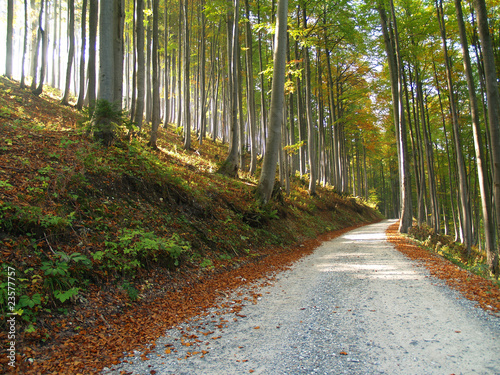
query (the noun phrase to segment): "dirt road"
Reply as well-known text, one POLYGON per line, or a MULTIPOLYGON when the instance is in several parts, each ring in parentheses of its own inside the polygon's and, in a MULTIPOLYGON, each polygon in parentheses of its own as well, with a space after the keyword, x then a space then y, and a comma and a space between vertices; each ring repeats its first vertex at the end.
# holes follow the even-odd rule
POLYGON ((322 245, 314 253, 294 265, 292 269, 278 274, 269 286, 237 291, 226 299, 226 308, 211 311, 195 320, 169 330, 146 355, 136 352, 125 359, 129 362, 104 369, 104 374, 118 374, 122 371, 133 374, 314 374, 500 374, 500 319, 488 314, 437 280, 430 277, 425 269, 401 255, 385 240, 385 230, 393 222, 384 221, 354 230, 322 245))

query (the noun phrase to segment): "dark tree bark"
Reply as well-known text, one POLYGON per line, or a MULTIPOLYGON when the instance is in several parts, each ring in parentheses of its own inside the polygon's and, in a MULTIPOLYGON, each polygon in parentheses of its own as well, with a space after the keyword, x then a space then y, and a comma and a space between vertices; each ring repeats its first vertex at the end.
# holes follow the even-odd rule
MULTIPOLYGON (((75 48, 75 40, 74 29, 75 19, 74 0, 68 0, 68 15, 69 19, 68 28, 68 35, 69 43, 68 60, 66 74, 65 87, 64 94, 61 102, 64 106, 69 104, 70 86, 72 76, 71 75, 73 63, 75 48)), ((84 55, 84 53, 81 54, 84 55)))
POLYGON ((159 36, 158 29, 158 8, 159 0, 153 0, 153 30, 152 53, 152 64, 153 68, 152 73, 153 74, 152 81, 152 121, 151 134, 149 144, 153 149, 157 149, 157 135, 160 122, 160 96, 159 79, 158 56, 158 42, 159 36))
POLYGON ((95 105, 96 95, 96 50, 97 36, 98 14, 98 0, 89 0, 89 55, 87 71, 88 82, 86 98, 85 103, 92 107, 95 105))
POLYGON ((489 34, 488 17, 485 0, 474 0, 473 4, 477 14, 479 34, 483 51, 483 57, 485 76, 486 90, 488 102, 488 114, 492 161, 493 177, 493 192, 495 205, 497 232, 497 242, 500 247, 500 210, 500 96, 496 72, 495 60, 490 33, 489 34))
MULTIPOLYGON (((42 50, 41 65, 39 71, 39 76, 38 85, 33 91, 33 95, 39 96, 43 91, 43 86, 45 78, 46 69, 47 61, 47 53, 48 39, 45 26, 43 26, 43 20, 45 0, 42 0, 40 5, 39 22, 39 34, 41 38, 42 46, 42 50)), ((45 24, 48 25, 47 15, 45 18, 45 24)), ((36 80, 33 81, 36 82, 36 80)))
POLYGON ((81 31, 82 51, 80 57, 80 74, 79 78, 80 80, 78 101, 76 107, 80 110, 83 108, 85 92, 85 60, 86 38, 86 20, 87 4, 87 0, 83 0, 82 6, 81 21, 81 31))
POLYGON ((135 33, 137 52, 137 80, 136 84, 137 88, 137 96, 134 122, 141 130, 142 128, 144 111, 145 85, 145 67, 144 44, 144 0, 137 0, 136 5, 136 28, 135 33))

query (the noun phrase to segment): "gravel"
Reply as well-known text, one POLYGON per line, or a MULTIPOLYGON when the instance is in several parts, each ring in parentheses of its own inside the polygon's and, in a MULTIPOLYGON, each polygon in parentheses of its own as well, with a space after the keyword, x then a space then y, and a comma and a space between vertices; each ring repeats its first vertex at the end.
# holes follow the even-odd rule
POLYGON ((394 222, 388 220, 351 231, 318 247, 313 254, 296 263, 291 269, 261 281, 260 285, 238 290, 221 302, 221 307, 210 311, 180 326, 172 327, 145 353, 138 352, 126 353, 121 364, 104 368, 104 374, 257 374, 500 374, 500 319, 482 310, 437 279, 430 277, 426 269, 398 252, 385 240, 385 229, 394 222))

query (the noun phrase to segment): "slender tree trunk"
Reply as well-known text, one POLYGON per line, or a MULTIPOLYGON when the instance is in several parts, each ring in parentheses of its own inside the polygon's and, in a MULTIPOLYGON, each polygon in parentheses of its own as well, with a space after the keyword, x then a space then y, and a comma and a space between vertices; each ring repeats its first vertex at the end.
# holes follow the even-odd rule
POLYGON ((264 204, 270 201, 275 181, 276 167, 280 150, 281 136, 281 127, 283 122, 284 94, 286 59, 286 41, 288 5, 288 0, 278 0, 277 20, 276 24, 274 56, 274 63, 271 98, 269 136, 267 140, 266 151, 264 158, 262 170, 257 189, 257 196, 264 204))
POLYGON ((190 58, 189 33, 188 10, 188 0, 184 0, 184 13, 183 11, 184 19, 184 59, 183 63, 184 73, 184 149, 189 150, 191 147, 191 114, 190 107, 191 103, 190 94, 190 58))
POLYGON ((472 235, 472 226, 467 177, 462 151, 461 140, 458 117, 458 113, 455 102, 452 75, 448 53, 442 3, 436 0, 436 7, 438 14, 438 19, 440 26, 446 70, 446 74, 449 94, 450 106, 452 114, 453 130, 455 141, 455 150, 459 181, 459 193, 461 209, 462 230, 463 236, 462 240, 470 256, 472 235))
POLYGON ((206 135, 206 124, 207 120, 206 115, 206 86, 205 82, 206 56, 206 40, 205 42, 206 34, 205 2, 206 1, 202 0, 201 7, 201 45, 200 68, 200 105, 201 109, 200 111, 199 126, 200 130, 199 137, 199 143, 201 146, 206 135))
MULTIPOLYGON (((39 18, 39 33, 41 37, 42 43, 42 52, 41 65, 39 71, 39 77, 38 86, 33 91, 34 95, 38 96, 42 93, 46 70, 47 60, 47 53, 48 39, 46 31, 47 29, 46 27, 42 26, 43 22, 43 18, 45 1, 43 0, 41 2, 39 18)), ((45 25, 49 24, 47 20, 47 15, 45 15, 45 25)))
POLYGON ((238 42, 239 36, 238 30, 239 16, 239 0, 234 0, 233 15, 228 14, 229 19, 228 24, 228 65, 229 69, 228 73, 229 93, 229 103, 230 121, 229 121, 231 140, 229 155, 218 170, 219 173, 236 178, 239 164, 239 138, 238 115, 238 62, 236 49, 239 48, 238 42), (230 31, 232 25, 232 33, 230 31))
MULTIPOLYGON (((267 113, 265 95, 266 90, 265 87, 265 83, 264 74, 260 74, 260 89, 261 111, 261 128, 262 132, 261 139, 262 145, 261 150, 263 155, 265 152, 265 145, 267 137, 267 113)), ((263 68, 262 45, 262 34, 260 30, 258 32, 258 38, 259 60, 259 71, 263 72, 264 68, 263 68)), ((261 20, 260 13, 260 0, 257 0, 257 21, 260 25, 261 20)))
POLYGON ((171 77, 170 70, 171 61, 170 60, 170 56, 168 50, 168 45, 170 29, 169 18, 169 13, 168 8, 169 7, 165 6, 164 17, 164 62, 165 66, 164 87, 164 95, 165 99, 164 110, 164 120, 163 127, 166 128, 170 120, 170 81, 171 77))
POLYGON ((82 51, 80 57, 80 74, 79 79, 80 77, 79 94, 77 104, 77 109, 81 110, 83 108, 85 92, 85 61, 86 39, 86 20, 87 4, 87 0, 83 0, 82 6, 81 21, 81 31, 82 51))
POLYGON ((14 8, 14 0, 7 0, 7 25, 6 48, 6 61, 5 74, 7 78, 12 78, 12 73, 13 51, 13 30, 14 8))
MULTIPOLYGON (((69 47, 68 58, 66 74, 65 87, 64 94, 61 102, 64 106, 69 104, 70 87, 72 68, 75 50, 75 40, 74 29, 75 19, 74 0, 68 0, 68 19, 69 17, 68 31, 69 47)), ((81 54, 84 55, 84 53, 81 54)))
POLYGON ((245 0, 245 6, 246 18, 249 20, 245 23, 246 29, 245 35, 246 47, 246 57, 247 79, 247 97, 248 119, 248 125, 250 136, 250 161, 249 172, 252 176, 255 172, 257 163, 256 126, 255 98, 254 89, 253 66, 253 54, 252 31, 250 20, 250 10, 249 1, 245 0))
MULTIPOLYGON (((488 102, 488 110, 489 130, 491 146, 490 148, 492 157, 493 181, 493 193, 495 205, 497 232, 497 239, 500 238, 500 95, 497 81, 495 60, 488 23, 488 16, 484 0, 474 0, 473 4, 477 14, 479 34, 483 51, 486 91, 488 102)), ((500 240, 496 241, 500 247, 500 240)))
POLYGON ((136 28, 135 33, 137 52, 137 96, 134 123, 142 130, 144 111, 145 85, 145 72, 144 39, 144 0, 137 0, 136 5, 136 28))
MULTIPOLYGON (((310 177, 309 184, 309 194, 313 197, 316 193, 316 182, 317 178, 316 163, 316 153, 315 134, 312 114, 311 81, 310 58, 309 47, 305 46, 304 49, 304 60, 305 67, 304 71, 305 79, 305 93, 306 109, 307 131, 307 135, 309 170, 310 177)), ((302 8, 304 28, 307 31, 307 22, 306 9, 302 8)))
POLYGON ((114 8, 113 37, 114 77, 113 81, 114 85, 113 88, 114 98, 113 102, 117 105, 118 108, 122 109, 123 89, 123 81, 124 73, 123 75, 124 51, 124 40, 123 35, 125 15, 124 4, 124 0, 114 0, 115 10, 114 8))
POLYGON ((153 7, 152 11, 153 15, 153 30, 152 53, 152 68, 153 66, 152 75, 153 73, 152 82, 152 121, 151 134, 149 144, 153 149, 157 149, 157 135, 160 122, 160 96, 159 79, 158 56, 158 41, 159 37, 158 18, 158 12, 159 0, 153 0, 153 7))
MULTIPOLYGON (((37 21, 40 18, 32 17, 31 24, 31 44, 30 75, 32 79, 31 82, 30 88, 32 91, 36 89, 37 76, 38 62, 39 52, 41 37, 37 21)), ((32 11, 34 14, 36 2, 35 0, 31 0, 30 5, 31 13, 32 11)))
POLYGON ((391 0, 391 11, 394 24, 394 32, 392 38, 388 28, 386 12, 382 4, 379 4, 378 10, 380 15, 385 44, 390 70, 394 112, 394 119, 398 149, 399 172, 400 184, 400 214, 401 218, 399 228, 400 233, 406 233, 412 224, 411 184, 408 168, 406 123, 404 113, 403 86, 401 61, 399 48, 398 35, 393 4, 391 0))
POLYGON ((100 1, 99 4, 99 80, 98 99, 107 101, 113 104, 114 98, 114 53, 113 49, 114 43, 114 30, 113 30, 115 15, 115 1, 100 1))
MULTIPOLYGON (((152 33, 151 29, 152 19, 151 21, 152 14, 147 15, 146 41, 146 66, 145 70, 146 74, 146 87, 145 110, 145 122, 148 123, 151 121, 152 101, 152 96, 151 73, 151 65, 152 55, 151 51, 152 37, 152 33)), ((151 11, 151 0, 147 0, 147 9, 151 11)))
POLYGON ((57 87, 57 75, 60 73, 56 71, 57 66, 56 61, 61 57, 57 52, 57 48, 59 39, 58 38, 58 16, 57 18, 58 10, 58 0, 55 0, 53 5, 54 13, 54 27, 52 45, 52 70, 51 83, 52 87, 57 87))
POLYGON ((183 32, 182 27, 182 23, 184 19, 183 12, 183 4, 182 0, 179 0, 179 9, 178 32, 178 45, 177 68, 177 93, 176 97, 177 103, 176 120, 177 128, 181 128, 182 118, 182 108, 181 104, 182 86, 182 79, 181 81, 182 73, 182 45, 183 43, 182 38, 183 32))
POLYGON ((27 51, 28 42, 29 28, 29 19, 28 4, 28 0, 24 0, 24 26, 25 28, 24 33, 23 48, 23 52, 21 66, 21 74, 20 87, 24 89, 26 87, 25 80, 25 63, 27 51))
POLYGON ((88 75, 87 97, 85 101, 88 104, 92 107, 95 105, 96 95, 96 50, 97 34, 98 12, 98 0, 89 0, 89 49, 88 70, 87 77, 88 75))

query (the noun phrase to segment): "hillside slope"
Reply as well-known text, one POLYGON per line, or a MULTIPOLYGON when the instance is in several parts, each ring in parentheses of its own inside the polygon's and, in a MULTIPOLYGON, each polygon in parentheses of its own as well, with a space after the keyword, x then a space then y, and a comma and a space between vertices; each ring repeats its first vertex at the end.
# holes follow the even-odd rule
MULTIPOLYGON (((379 220, 380 214, 353 198, 340 196, 329 188, 319 188, 317 197, 308 197, 306 181, 295 177, 290 197, 279 192, 272 203, 264 207, 257 205, 254 198, 255 177, 242 175, 236 180, 214 173, 228 151, 225 145, 208 141, 190 151, 183 151, 181 140, 174 129, 161 129, 158 151, 149 150, 141 137, 106 148, 92 142, 77 124, 84 117, 69 107, 63 107, 48 96, 36 97, 18 88, 17 83, 0 78, 0 248, 3 262, 0 295, 2 342, 6 341, 9 284, 7 274, 15 268, 17 366, 20 372, 57 371, 62 367, 73 372, 97 370, 105 361, 116 360, 124 350, 154 338, 159 328, 173 324, 214 303, 220 291, 251 281, 287 265, 312 249, 320 234, 379 220)), ((7 358, 1 357, 0 362, 7 372, 7 358)))

